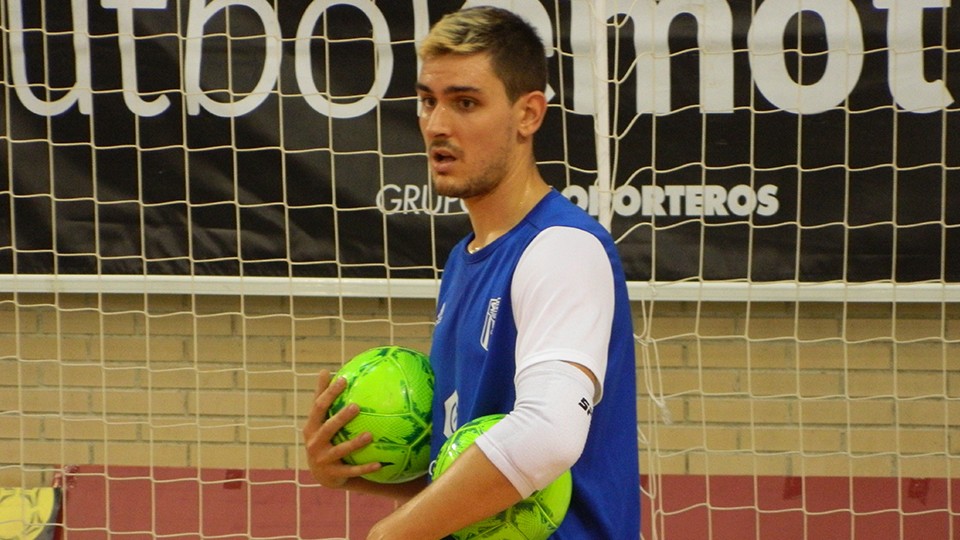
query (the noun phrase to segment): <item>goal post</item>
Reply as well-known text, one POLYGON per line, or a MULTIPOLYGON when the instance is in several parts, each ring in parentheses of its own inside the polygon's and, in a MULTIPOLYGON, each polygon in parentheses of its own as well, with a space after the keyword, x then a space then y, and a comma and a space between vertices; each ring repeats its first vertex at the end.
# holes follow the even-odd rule
MULTIPOLYGON (((419 299, 436 297, 439 285, 437 280, 405 278, 318 278, 224 277, 40 275, 0 276, 0 290, 17 293, 106 294, 180 294, 186 291, 198 295, 240 294, 254 296, 338 297, 377 298, 389 297, 419 299)), ((867 283, 857 284, 843 283, 637 282, 628 282, 628 292, 631 300, 734 302, 806 302, 953 303, 960 301, 960 291, 955 284, 931 283, 867 283)))

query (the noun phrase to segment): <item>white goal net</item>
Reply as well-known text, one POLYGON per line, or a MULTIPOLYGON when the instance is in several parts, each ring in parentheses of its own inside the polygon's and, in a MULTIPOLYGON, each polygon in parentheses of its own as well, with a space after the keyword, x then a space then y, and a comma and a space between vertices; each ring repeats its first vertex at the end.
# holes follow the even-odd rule
MULTIPOLYGON (((300 434, 318 374, 373 346, 395 343, 428 352, 440 273, 447 251, 469 228, 460 202, 431 194, 416 116, 417 42, 440 16, 465 4, 453 1, 163 0, 34 2, 2 0, 0 113, 0 537, 43 537, 45 524, 66 538, 358 538, 393 507, 388 501, 319 489, 306 473, 300 434)), ((599 1, 497 1, 531 21, 548 46, 550 111, 535 148, 545 179, 609 228, 620 246, 635 313, 645 539, 954 538, 960 531, 960 374, 960 9, 949 0, 673 0, 599 1)))

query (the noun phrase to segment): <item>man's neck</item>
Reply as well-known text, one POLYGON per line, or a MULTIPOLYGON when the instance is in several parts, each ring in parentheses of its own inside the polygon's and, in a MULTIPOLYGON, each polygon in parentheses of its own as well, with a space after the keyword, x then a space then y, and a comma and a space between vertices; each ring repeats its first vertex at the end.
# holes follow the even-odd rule
POLYGON ((469 247, 473 252, 491 243, 517 225, 551 189, 542 178, 534 165, 524 176, 502 184, 492 192, 484 196, 464 201, 469 213, 472 226, 475 236, 469 247))

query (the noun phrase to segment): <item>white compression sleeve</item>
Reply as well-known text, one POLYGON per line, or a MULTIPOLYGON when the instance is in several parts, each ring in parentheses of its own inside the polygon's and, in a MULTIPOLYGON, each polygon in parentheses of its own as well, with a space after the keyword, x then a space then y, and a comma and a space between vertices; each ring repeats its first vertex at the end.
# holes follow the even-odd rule
POLYGON ((590 378, 577 367, 564 361, 555 360, 538 363, 524 369, 516 376, 516 403, 512 412, 474 441, 489 460, 504 474, 523 497, 545 487, 574 464, 582 453, 588 434, 593 403, 594 385, 590 378))
POLYGON ((516 267, 511 288, 511 296, 517 329, 516 368, 518 373, 539 361, 564 360, 586 367, 597 380, 595 403, 601 400, 615 306, 613 269, 602 245, 596 237, 584 231, 568 227, 550 227, 541 232, 528 246, 516 267))

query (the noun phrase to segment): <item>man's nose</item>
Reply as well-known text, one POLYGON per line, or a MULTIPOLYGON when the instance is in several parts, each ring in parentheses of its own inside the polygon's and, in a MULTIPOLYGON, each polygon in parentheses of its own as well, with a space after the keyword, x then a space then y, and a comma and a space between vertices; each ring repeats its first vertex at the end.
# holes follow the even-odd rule
POLYGON ((451 127, 449 109, 443 105, 438 105, 423 116, 423 130, 426 135, 433 137, 445 135, 449 135, 451 127))

